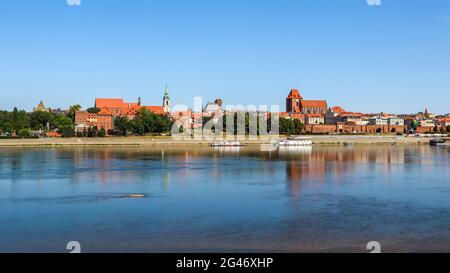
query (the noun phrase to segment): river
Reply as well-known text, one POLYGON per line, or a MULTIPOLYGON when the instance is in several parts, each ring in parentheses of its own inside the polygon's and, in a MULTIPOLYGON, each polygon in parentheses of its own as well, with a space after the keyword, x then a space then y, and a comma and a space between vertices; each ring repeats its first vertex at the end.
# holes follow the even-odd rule
POLYGON ((253 148, 230 149, 194 148, 167 148, 161 149, 137 147, 61 148, 2 148, 0 155, 0 252, 68 252, 65 245, 71 241, 80 242, 83 252, 368 252, 365 247, 369 241, 379 241, 383 252, 450 252, 450 147, 398 146, 319 147, 262 152, 253 148), (143 196, 130 197, 130 193, 143 196))

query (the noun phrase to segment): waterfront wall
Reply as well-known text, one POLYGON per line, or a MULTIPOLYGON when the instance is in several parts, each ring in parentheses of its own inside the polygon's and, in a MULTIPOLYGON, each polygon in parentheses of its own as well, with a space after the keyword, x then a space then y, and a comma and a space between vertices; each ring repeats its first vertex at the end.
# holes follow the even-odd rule
POLYGON ((351 125, 338 123, 335 125, 305 125, 305 129, 307 133, 319 134, 330 133, 366 133, 370 134, 379 133, 403 133, 408 128, 405 126, 398 126, 384 125, 386 126, 378 125, 351 125))

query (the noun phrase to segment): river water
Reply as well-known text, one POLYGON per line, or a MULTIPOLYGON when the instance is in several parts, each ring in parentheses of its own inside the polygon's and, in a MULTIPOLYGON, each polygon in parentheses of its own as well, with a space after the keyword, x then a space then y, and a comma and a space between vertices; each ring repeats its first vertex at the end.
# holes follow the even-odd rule
POLYGON ((137 147, 73 148, 1 148, 0 161, 0 252, 68 252, 65 245, 70 241, 79 241, 83 252, 368 252, 365 247, 369 241, 379 241, 384 252, 450 252, 450 148, 422 146, 372 146, 356 147, 315 147, 311 149, 285 149, 273 152, 261 152, 254 148, 229 149, 195 148, 177 148, 157 149, 137 147), (129 194, 143 194, 143 198, 130 198, 129 194))

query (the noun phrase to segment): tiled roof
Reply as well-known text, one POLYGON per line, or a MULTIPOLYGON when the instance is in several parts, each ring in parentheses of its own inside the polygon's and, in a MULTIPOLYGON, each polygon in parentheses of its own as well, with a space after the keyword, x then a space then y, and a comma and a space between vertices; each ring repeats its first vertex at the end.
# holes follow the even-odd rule
POLYGON ((111 109, 118 109, 121 116, 122 115, 127 115, 132 116, 137 114, 135 113, 141 109, 141 108, 145 108, 151 112, 158 114, 165 114, 163 106, 140 106, 139 103, 126 103, 123 99, 109 98, 97 98, 95 102, 96 107, 102 109, 104 115, 111 114, 111 109))
POLYGON ((151 112, 155 113, 156 114, 164 114, 165 112, 164 113, 164 108, 161 106, 144 106, 145 108, 151 112))
POLYGON ((332 108, 332 111, 336 113, 341 113, 346 112, 343 108, 339 106, 336 106, 332 108))
POLYGON ((303 119, 304 119, 305 115, 306 114, 296 113, 292 113, 291 116, 292 118, 303 119))
POLYGON ((301 101, 302 107, 312 107, 327 108, 327 102, 322 100, 303 100, 301 101))
POLYGON ((302 99, 302 97, 299 92, 298 89, 291 89, 291 90, 287 98, 290 99, 296 99, 294 98, 302 99))
POLYGON ((306 117, 309 118, 323 118, 323 115, 319 114, 307 114, 306 117))
POLYGON ((339 116, 344 117, 362 117, 363 115, 363 113, 353 112, 343 112, 339 113, 339 116))
POLYGON ((112 115, 112 114, 108 108, 104 107, 102 108, 101 109, 98 114, 101 115, 112 115))
POLYGON ((95 106, 98 108, 105 108, 103 107, 110 108, 121 108, 125 107, 123 99, 102 98, 101 98, 97 98, 95 101, 95 106))

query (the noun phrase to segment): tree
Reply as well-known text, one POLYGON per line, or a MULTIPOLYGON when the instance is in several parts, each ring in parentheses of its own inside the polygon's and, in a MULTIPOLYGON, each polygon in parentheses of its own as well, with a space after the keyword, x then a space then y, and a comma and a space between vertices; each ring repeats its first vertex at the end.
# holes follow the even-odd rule
POLYGON ((57 115, 53 122, 53 126, 61 133, 63 137, 72 137, 75 135, 74 124, 72 120, 68 117, 64 115, 57 115))
POLYGON ((69 110, 68 110, 66 115, 73 123, 75 120, 75 113, 79 111, 80 111, 81 107, 79 104, 74 105, 70 106, 69 110))
POLYGON ((450 125, 446 127, 447 134, 448 133, 450 133, 450 125))
POLYGON ((49 125, 50 129, 51 130, 56 128, 54 121, 56 117, 57 116, 53 113, 49 112, 36 111, 36 112, 29 113, 29 120, 30 128, 33 130, 41 130, 46 131, 47 129, 47 124, 49 125))
POLYGON ((294 129, 294 123, 291 119, 281 118, 279 120, 279 132, 282 134, 293 134, 295 130, 294 129))
POLYGON ((131 130, 132 130, 134 134, 142 135, 148 133, 157 133, 170 132, 172 125, 172 121, 167 116, 161 115, 157 115, 151 112, 144 108, 142 108, 138 113, 135 119, 130 122, 129 126, 131 130))
POLYGON ((106 130, 102 127, 98 132, 98 137, 102 138, 106 137, 106 130))
POLYGON ((293 126, 294 134, 301 134, 304 130, 304 125, 300 120, 296 119, 294 119, 293 122, 293 126))
POLYGON ((61 133, 63 138, 67 138, 74 137, 75 135, 75 131, 73 127, 68 126, 64 126, 64 127, 59 128, 60 133, 61 133))
POLYGON ((19 111, 15 106, 11 115, 11 119, 13 128, 13 130, 17 132, 22 129, 29 128, 29 120, 28 116, 25 111, 21 110, 19 111))
POLYGON ((95 128, 91 127, 90 127, 88 131, 87 136, 93 138, 98 136, 97 131, 95 128))
POLYGON ((92 114, 98 114, 101 110, 99 108, 95 107, 90 107, 92 108, 88 108, 87 111, 88 112, 92 114))
POLYGON ((18 132, 18 136, 22 138, 27 138, 31 137, 31 133, 30 129, 20 129, 18 132))
POLYGON ((131 128, 132 127, 130 122, 127 117, 118 117, 114 119, 115 130, 116 129, 118 135, 127 136, 128 132, 131 128))

